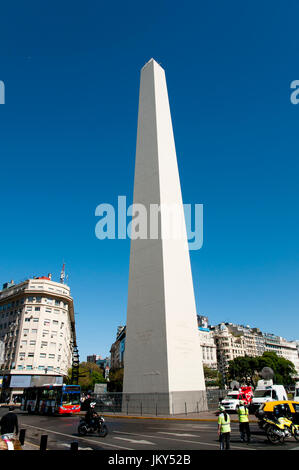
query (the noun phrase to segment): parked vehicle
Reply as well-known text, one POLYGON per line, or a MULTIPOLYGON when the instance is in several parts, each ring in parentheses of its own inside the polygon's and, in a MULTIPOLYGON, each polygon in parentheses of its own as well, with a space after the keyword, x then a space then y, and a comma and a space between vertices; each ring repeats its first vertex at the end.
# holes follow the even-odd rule
POLYGON ((237 411, 237 406, 238 408, 240 400, 244 401, 246 405, 249 405, 251 402, 253 394, 252 389, 251 387, 242 387, 238 390, 235 390, 229 391, 226 397, 221 401, 221 405, 225 408, 225 410, 229 412, 230 411, 234 412, 237 411))
POLYGON ((83 416, 80 420, 80 422, 78 428, 78 433, 81 435, 85 435, 89 433, 95 433, 97 432, 100 437, 105 437, 108 433, 108 429, 103 416, 97 416, 92 420, 92 424, 88 424, 83 416))
POLYGON ((260 407, 263 404, 269 401, 286 401, 288 398, 287 393, 283 385, 273 385, 273 380, 259 380, 256 388, 254 392, 252 400, 249 408, 252 413, 256 412, 260 407))
POLYGON ((264 430, 269 441, 274 444, 283 443, 287 437, 293 437, 299 442, 299 403, 292 401, 270 401, 261 405, 259 409, 256 413, 256 415, 259 420, 258 424, 260 428, 264 430))

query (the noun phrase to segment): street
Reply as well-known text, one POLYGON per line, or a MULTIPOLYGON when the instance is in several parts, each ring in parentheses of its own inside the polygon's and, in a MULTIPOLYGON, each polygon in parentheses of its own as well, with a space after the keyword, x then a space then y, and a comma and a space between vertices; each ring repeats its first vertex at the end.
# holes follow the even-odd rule
MULTIPOLYGON (((217 422, 184 421, 178 420, 114 418, 108 417, 106 421, 109 431, 109 435, 102 439, 95 434, 82 437, 78 435, 77 430, 80 416, 61 416, 53 417, 33 415, 17 411, 20 429, 26 429, 25 443, 29 443, 38 450, 41 435, 48 435, 48 450, 68 450, 72 441, 78 441, 80 450, 109 450, 113 451, 148 450, 152 451, 159 450, 218 450, 217 422)), ((259 429, 256 423, 251 424, 252 440, 250 444, 240 442, 238 423, 232 423, 231 444, 231 450, 299 450, 299 444, 292 437, 282 445, 274 445, 269 443, 264 435, 259 429)), ((7 408, 0 408, 0 417, 7 412, 7 408)))

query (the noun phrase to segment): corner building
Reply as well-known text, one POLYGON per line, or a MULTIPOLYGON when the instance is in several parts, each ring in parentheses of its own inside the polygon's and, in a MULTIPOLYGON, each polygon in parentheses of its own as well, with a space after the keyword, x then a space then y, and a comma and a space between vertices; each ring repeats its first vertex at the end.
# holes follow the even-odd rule
POLYGON ((46 277, 38 277, 24 281, 16 285, 12 282, 5 284, 0 292, 0 338, 4 343, 5 348, 4 357, 4 362, 1 367, 0 374, 2 378, 2 400, 4 391, 5 397, 22 393, 25 387, 47 383, 62 383, 62 377, 67 374, 72 365, 72 359, 73 345, 76 341, 73 300, 70 294, 70 289, 67 285, 52 281, 51 274, 46 277))

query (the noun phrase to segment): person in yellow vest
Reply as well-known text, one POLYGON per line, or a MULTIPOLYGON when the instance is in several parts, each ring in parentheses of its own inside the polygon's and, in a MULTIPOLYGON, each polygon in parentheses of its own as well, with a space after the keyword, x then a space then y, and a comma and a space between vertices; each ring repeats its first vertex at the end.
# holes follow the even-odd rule
POLYGON ((220 450, 229 450, 230 448, 230 435, 231 431, 230 420, 229 414, 225 412, 225 408, 224 407, 220 405, 219 408, 220 412, 221 412, 218 417, 218 432, 220 443, 220 450))
POLYGON ((250 434, 249 419, 249 413, 248 409, 245 405, 245 404, 244 400, 240 400, 238 410, 237 409, 239 420, 239 426, 241 441, 245 443, 245 436, 246 434, 247 441, 249 444, 251 438, 250 434))

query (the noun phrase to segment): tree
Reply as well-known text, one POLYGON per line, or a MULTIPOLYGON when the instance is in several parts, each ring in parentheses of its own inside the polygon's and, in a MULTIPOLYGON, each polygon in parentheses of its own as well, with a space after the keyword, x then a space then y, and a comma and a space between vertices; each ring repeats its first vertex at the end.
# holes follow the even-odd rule
POLYGON ((242 383, 242 382, 249 383, 254 386, 256 385, 258 380, 261 378, 260 373, 264 367, 270 367, 274 373, 273 383, 287 385, 294 383, 293 376, 297 373, 294 364, 290 361, 284 358, 277 356, 277 354, 273 352, 264 352, 262 356, 252 357, 250 356, 238 357, 229 362, 228 374, 230 379, 234 379, 242 383))
POLYGON ((259 371, 258 359, 257 357, 247 356, 240 356, 229 362, 228 375, 230 380, 236 380, 241 383, 245 383, 249 385, 249 384, 254 386, 256 384, 258 369, 259 371))
POLYGON ((123 390, 123 380, 124 370, 125 369, 122 368, 118 369, 110 369, 109 375, 108 390, 110 392, 122 392, 123 390))
POLYGON ((277 356, 277 354, 273 352, 264 352, 263 356, 260 357, 260 371, 264 367, 269 367, 273 369, 274 373, 274 382, 278 384, 289 385, 294 383, 294 378, 293 378, 296 374, 296 370, 294 364, 290 361, 282 357, 277 356))
MULTIPOLYGON (((82 362, 79 366, 79 384, 83 391, 93 390, 96 383, 107 383, 103 376, 102 370, 97 364, 88 362, 82 362)), ((67 383, 71 384, 72 369, 70 369, 66 378, 67 383)))
POLYGON ((205 380, 207 386, 218 386, 218 388, 221 384, 221 376, 218 370, 212 369, 204 365, 203 367, 205 380))

